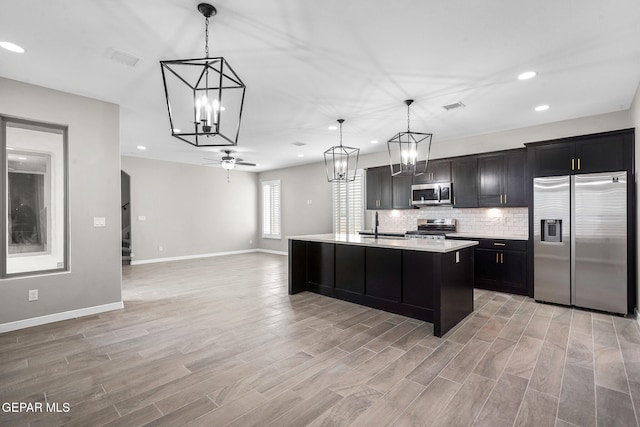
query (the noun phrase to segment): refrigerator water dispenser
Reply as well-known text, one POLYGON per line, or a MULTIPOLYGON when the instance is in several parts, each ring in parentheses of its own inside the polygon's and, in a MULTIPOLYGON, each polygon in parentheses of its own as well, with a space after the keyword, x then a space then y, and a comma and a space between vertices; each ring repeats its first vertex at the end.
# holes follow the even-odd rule
POLYGON ((548 242, 562 242, 562 219, 541 219, 541 241, 548 242))

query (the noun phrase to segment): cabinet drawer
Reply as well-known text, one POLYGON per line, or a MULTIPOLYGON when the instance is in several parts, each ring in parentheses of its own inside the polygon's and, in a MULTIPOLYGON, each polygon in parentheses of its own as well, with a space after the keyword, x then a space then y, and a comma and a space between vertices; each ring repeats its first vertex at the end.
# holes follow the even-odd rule
POLYGON ((527 241, 523 240, 496 239, 477 239, 480 244, 476 248, 487 249, 501 250, 522 251, 526 251, 527 241))

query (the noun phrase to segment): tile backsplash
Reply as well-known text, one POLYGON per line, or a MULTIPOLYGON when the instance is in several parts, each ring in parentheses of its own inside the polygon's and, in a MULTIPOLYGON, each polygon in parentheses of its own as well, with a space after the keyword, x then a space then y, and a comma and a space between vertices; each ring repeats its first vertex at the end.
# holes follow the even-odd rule
MULTIPOLYGON (((458 209, 450 207, 429 207, 418 209, 396 210, 379 210, 379 229, 386 231, 404 231, 416 229, 417 219, 447 219, 452 218, 457 220, 457 231, 461 233, 477 233, 481 234, 521 236, 528 237, 528 208, 472 208, 458 209)), ((367 227, 371 228, 375 211, 367 211, 367 227)))

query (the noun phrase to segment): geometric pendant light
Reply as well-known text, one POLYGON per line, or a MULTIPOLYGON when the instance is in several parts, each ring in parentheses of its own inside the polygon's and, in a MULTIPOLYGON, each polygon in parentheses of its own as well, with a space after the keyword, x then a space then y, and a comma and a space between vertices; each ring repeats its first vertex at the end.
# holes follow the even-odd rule
POLYGON ((390 160, 391 172, 392 176, 417 176, 426 172, 427 165, 429 158, 432 138, 432 134, 426 133, 412 132, 410 129, 410 106, 414 100, 407 100, 403 102, 407 105, 407 131, 398 133, 387 142, 390 160))
POLYGON ((171 132, 174 137, 198 147, 209 146, 233 146, 237 144, 246 87, 239 77, 223 57, 209 57, 209 18, 218 12, 211 4, 199 3, 198 10, 205 18, 205 57, 198 59, 172 60, 160 61, 171 132))
POLYGON ((359 154, 359 149, 342 145, 342 125, 345 119, 338 119, 340 130, 340 145, 331 147, 324 152, 325 164, 328 182, 340 182, 355 181, 359 154))

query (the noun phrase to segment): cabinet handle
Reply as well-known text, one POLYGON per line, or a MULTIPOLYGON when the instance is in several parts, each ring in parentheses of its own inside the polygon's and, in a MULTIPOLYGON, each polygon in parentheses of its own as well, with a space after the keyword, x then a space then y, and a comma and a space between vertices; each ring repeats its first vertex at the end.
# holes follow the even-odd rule
POLYGON ((504 204, 507 204, 507 196, 505 193, 504 198, 504 204))
POLYGON ((500 198, 500 204, 503 204, 503 196, 501 193, 500 198))
POLYGON ((505 245, 507 244, 503 243, 494 242, 494 246, 500 246, 502 247, 507 246, 505 245))
POLYGON ((572 157, 571 162, 571 169, 573 172, 574 168, 574 160, 572 157))
POLYGON ((454 195, 453 199, 453 203, 455 206, 456 202, 456 198, 454 195))
POLYGON ((500 254, 501 264, 503 263, 503 257, 504 259, 503 254, 503 253, 500 254))
POLYGON ((581 160, 579 157, 577 161, 577 167, 579 171, 581 168, 581 160))
POLYGON ((499 255, 496 251, 496 263, 499 263, 499 255))

